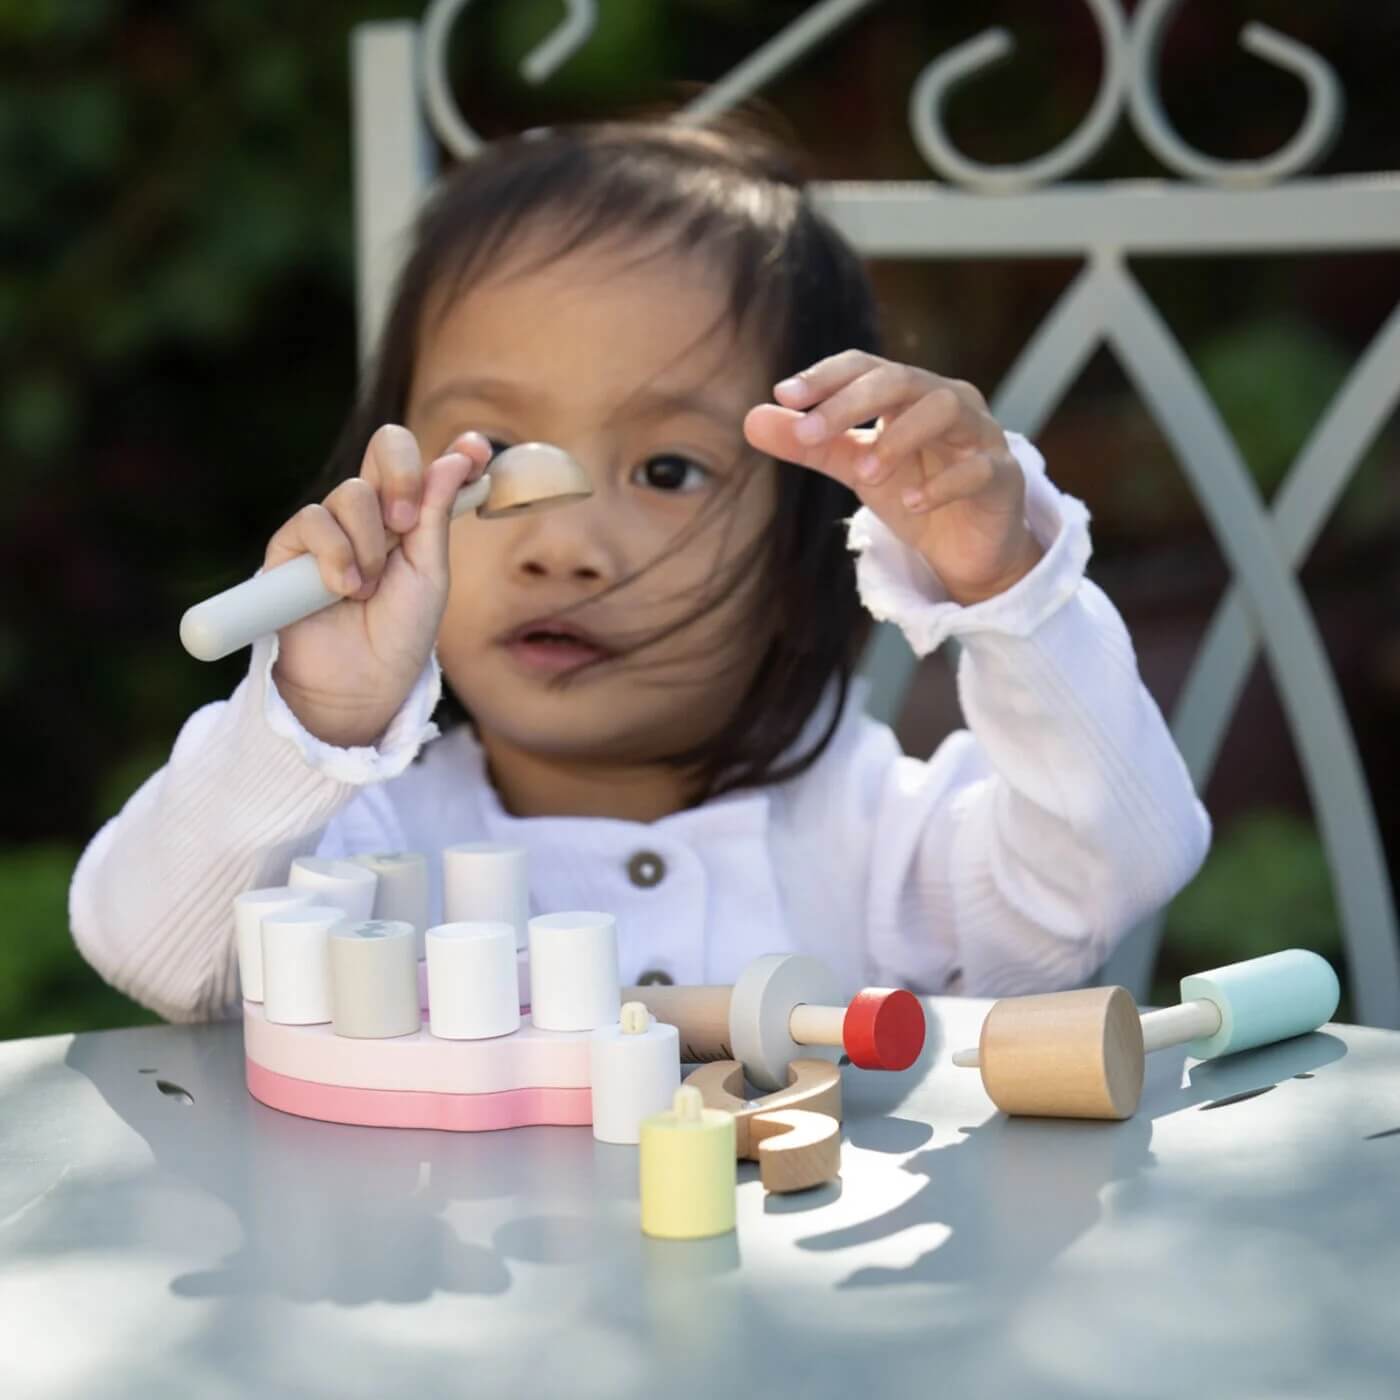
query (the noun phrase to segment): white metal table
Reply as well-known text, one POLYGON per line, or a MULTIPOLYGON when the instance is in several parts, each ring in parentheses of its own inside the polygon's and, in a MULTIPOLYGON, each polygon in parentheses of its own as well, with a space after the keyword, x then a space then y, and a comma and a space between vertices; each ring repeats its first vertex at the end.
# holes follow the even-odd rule
POLYGON ((285 1117, 246 1095, 240 1026, 158 1027, 0 1043, 0 1396, 656 1396, 945 1394, 958 1397, 1395 1396, 1400 1380, 1400 1034, 1343 1025, 1210 1065, 1186 1060, 1181 1049, 1153 1054, 1140 1112, 1125 1124, 1008 1119, 992 1108, 975 1073, 950 1066, 950 1050, 973 1041, 989 1002, 933 998, 930 1043, 920 1064, 900 1076, 846 1070, 847 1119, 841 1182, 806 1195, 765 1198, 753 1165, 741 1164, 737 1234, 690 1245, 647 1240, 638 1231, 636 1150, 595 1143, 587 1129, 543 1127, 477 1135, 355 1128, 285 1117))

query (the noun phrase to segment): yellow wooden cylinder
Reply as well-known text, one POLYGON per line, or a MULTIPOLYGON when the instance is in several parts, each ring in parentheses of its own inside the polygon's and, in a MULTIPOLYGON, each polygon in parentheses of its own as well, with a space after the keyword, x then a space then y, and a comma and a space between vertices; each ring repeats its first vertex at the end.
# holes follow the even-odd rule
POLYGON ((1137 1109, 1144 1077, 1144 1049, 1140 1015, 1130 994, 1120 986, 1005 999, 995 1004, 983 1024, 978 1055, 984 1087, 995 1104, 1008 1114, 1078 1118, 1125 1119, 1137 1109))
POLYGON ((640 1179, 641 1229, 649 1236, 668 1239, 697 1239, 727 1233, 735 1228, 737 1183, 735 1122, 731 1113, 703 1107, 699 1091, 692 1086, 682 1086, 676 1093, 672 1110, 643 1120, 640 1131, 640 1179))

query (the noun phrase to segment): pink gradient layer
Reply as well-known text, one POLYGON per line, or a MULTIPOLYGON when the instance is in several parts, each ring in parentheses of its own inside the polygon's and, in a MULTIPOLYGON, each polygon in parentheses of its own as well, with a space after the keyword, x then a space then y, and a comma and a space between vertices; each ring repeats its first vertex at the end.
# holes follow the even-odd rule
POLYGON ((591 1091, 587 1088, 525 1088, 493 1093, 461 1094, 442 1092, 354 1088, 312 1082, 281 1075, 246 1059, 247 1088, 253 1097, 267 1106, 296 1116, 363 1126, 435 1129, 449 1131, 488 1131, 532 1125, 582 1126, 592 1124, 591 1091))

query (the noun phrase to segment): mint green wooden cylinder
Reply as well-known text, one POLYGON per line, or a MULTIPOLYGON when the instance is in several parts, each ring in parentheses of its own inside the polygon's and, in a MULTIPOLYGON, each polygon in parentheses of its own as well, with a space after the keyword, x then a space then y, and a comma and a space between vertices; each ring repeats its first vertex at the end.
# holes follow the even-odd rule
POLYGON ((1341 990, 1336 973, 1324 958, 1308 950, 1289 949, 1201 974, 1186 976, 1180 983, 1181 1001, 1208 1000, 1220 1011, 1221 1027, 1214 1035, 1189 1042, 1188 1054, 1200 1059, 1210 1059, 1313 1031, 1334 1016, 1341 990))

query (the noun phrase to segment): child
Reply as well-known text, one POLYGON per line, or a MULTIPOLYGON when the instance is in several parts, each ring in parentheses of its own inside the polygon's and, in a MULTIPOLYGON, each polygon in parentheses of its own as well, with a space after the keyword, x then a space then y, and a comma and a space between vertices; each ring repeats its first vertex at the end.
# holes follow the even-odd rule
POLYGON ((533 911, 598 908, 617 914, 623 982, 724 983, 759 953, 800 949, 824 960, 852 992, 864 983, 990 995, 1057 989, 1087 980, 1133 922, 1170 898, 1200 866, 1210 829, 1115 610, 1085 575, 1087 511, 1049 484, 1034 448, 998 427, 973 386, 879 358, 870 289, 855 255, 814 211, 782 158, 751 138, 661 124, 606 124, 538 132, 500 142, 447 179, 422 213, 373 370, 328 469, 329 491, 271 537, 266 567, 310 551, 340 603, 255 645, 249 673, 230 698, 192 715, 167 763, 90 842, 73 877, 70 912, 77 946, 108 981, 173 1020, 226 1015, 239 997, 231 902, 241 890, 285 882, 292 858, 495 840, 528 848, 533 911), (872 615, 897 622, 920 656, 956 635, 966 722, 927 762, 905 756, 850 683, 872 615), (447 519, 447 505, 500 444, 543 439, 569 451, 589 472, 594 494, 580 503, 509 520, 447 519))

